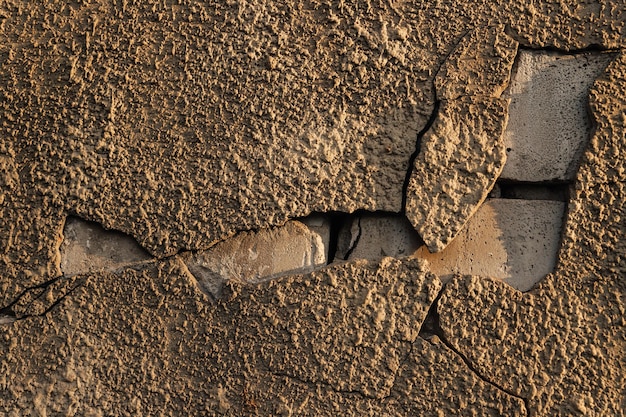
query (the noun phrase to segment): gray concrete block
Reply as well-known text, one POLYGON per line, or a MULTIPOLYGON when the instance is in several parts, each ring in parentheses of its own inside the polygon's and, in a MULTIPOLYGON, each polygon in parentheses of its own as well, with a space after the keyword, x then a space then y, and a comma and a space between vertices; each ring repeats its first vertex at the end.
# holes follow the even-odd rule
MULTIPOLYGON (((346 226, 346 233, 341 233, 340 237, 348 238, 354 246, 348 257, 349 260, 362 259, 377 260, 388 256, 398 258, 408 256, 415 252, 423 243, 419 236, 405 216, 392 216, 364 215, 354 220, 353 224, 346 226)), ((351 245, 339 242, 338 247, 345 247, 351 245)))
POLYGON ((596 53, 567 55, 541 51, 528 51, 522 50, 519 54, 509 87, 501 97, 510 99, 508 124, 504 133, 504 142, 507 149, 507 161, 501 175, 503 179, 534 182, 573 179, 577 170, 580 158, 590 138, 592 127, 587 108, 589 91, 594 81, 604 70, 612 58, 611 54, 596 53))
POLYGON ((449 280, 454 274, 487 276, 501 279, 520 291, 528 291, 554 269, 560 244, 565 203, 559 201, 533 200, 492 199, 487 201, 468 222, 463 230, 443 252, 433 254, 424 246, 417 250, 415 256, 427 260, 432 271, 444 281, 449 280))
POLYGON ((60 265, 62 273, 66 277, 99 271, 111 271, 144 263, 152 258, 133 238, 120 232, 106 230, 96 223, 88 222, 78 218, 69 217, 66 222, 64 229, 64 238, 60 248, 61 260, 60 265))
POLYGON ((194 275, 202 289, 216 297, 220 296, 223 283, 228 279, 247 283, 258 283, 287 274, 304 273, 326 264, 330 230, 329 222, 319 221, 313 222, 314 226, 310 228, 300 221, 291 221, 280 227, 252 232, 241 233, 204 251, 184 254, 183 259, 189 271, 194 275))

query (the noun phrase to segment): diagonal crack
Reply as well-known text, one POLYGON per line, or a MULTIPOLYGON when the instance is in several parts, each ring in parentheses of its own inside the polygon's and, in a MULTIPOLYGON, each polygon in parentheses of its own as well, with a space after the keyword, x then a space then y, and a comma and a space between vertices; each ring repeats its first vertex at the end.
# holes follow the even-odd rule
POLYGON ((479 371, 466 356, 450 343, 446 337, 440 322, 440 317, 437 310, 439 301, 447 285, 444 285, 435 299, 430 308, 426 318, 419 333, 420 337, 432 344, 432 339, 435 335, 444 345, 458 356, 472 373, 485 383, 506 394, 522 401, 525 407, 527 416, 531 415, 528 399, 523 397, 516 393, 497 384, 479 371))
POLYGON ((70 281, 62 280, 63 276, 54 278, 42 283, 25 289, 8 305, 0 309, 0 324, 8 324, 33 317, 42 317, 46 315, 50 312, 72 293, 77 289, 85 284, 86 280, 84 277, 76 277, 70 281), (52 294, 51 301, 47 302, 45 298, 53 291, 58 291, 58 294, 52 294), (55 284, 68 285, 69 289, 65 288, 55 288, 55 284), (77 285, 72 285, 73 281, 78 281, 77 285), (38 307, 44 311, 38 312, 38 307))
POLYGON ((415 162, 421 151, 422 141, 425 134, 430 130, 438 115, 440 106, 440 101, 436 100, 434 104, 433 110, 426 124, 422 130, 417 133, 415 148, 409 159, 405 178, 402 189, 402 195, 401 212, 402 214, 406 213, 407 196, 410 180, 415 162))

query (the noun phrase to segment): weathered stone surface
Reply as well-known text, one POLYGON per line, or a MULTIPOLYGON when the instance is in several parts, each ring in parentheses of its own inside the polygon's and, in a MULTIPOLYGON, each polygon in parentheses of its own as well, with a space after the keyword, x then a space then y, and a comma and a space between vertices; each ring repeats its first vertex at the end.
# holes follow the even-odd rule
POLYGON ((430 269, 444 281, 448 281, 454 274, 469 275, 498 278, 520 291, 528 291, 548 274, 554 271, 560 244, 565 206, 564 202, 543 200, 493 199, 485 202, 451 244, 441 252, 432 254, 423 246, 414 255, 428 261, 430 269))
POLYGON ((506 124, 507 114, 506 102, 498 99, 480 98, 467 98, 462 100, 442 101, 438 116, 430 130, 423 136, 420 154, 415 161, 407 192, 406 215, 432 252, 438 252, 444 249, 459 232, 467 221, 485 199, 498 177, 507 158, 501 136, 506 124))
POLYGON ((463 37, 453 52, 447 57, 435 78, 435 87, 438 99, 457 99, 463 96, 485 96, 499 98, 509 82, 511 71, 517 52, 518 43, 504 33, 504 26, 494 26, 472 30, 463 37))
POLYGON ((151 259, 150 255, 131 237, 119 232, 104 230, 100 225, 77 218, 69 217, 66 222, 64 229, 64 239, 60 249, 60 267, 62 274, 66 277, 100 271, 113 271, 121 268, 139 265, 151 259))
MULTIPOLYGON (((409 221, 404 216, 378 215, 372 215, 364 214, 355 219, 350 223, 345 225, 346 231, 339 235, 349 242, 339 242, 338 247, 350 247, 350 243, 355 245, 348 258, 350 260, 363 259, 376 260, 388 257, 402 258, 413 254, 423 243, 409 221), (359 227, 354 227, 355 223, 359 227)), ((345 252, 339 256, 345 259, 345 252)))
POLYGON ((327 263, 329 230, 328 225, 320 224, 321 234, 310 229, 299 221, 291 221, 280 227, 253 232, 245 232, 218 244, 208 250, 185 254, 185 262, 189 270, 196 278, 204 290, 216 296, 220 295, 224 281, 231 280, 247 283, 256 283, 283 275, 308 272, 327 263))
POLYGON ((507 162, 502 172, 501 178, 518 181, 537 182, 559 180, 572 180, 576 174, 582 154, 589 141, 593 127, 588 114, 588 101, 589 91, 594 81, 604 70, 615 55, 594 53, 570 55, 566 55, 550 52, 521 50, 510 85, 503 98, 511 99, 509 107, 509 121, 504 134, 504 140, 507 150, 507 162))

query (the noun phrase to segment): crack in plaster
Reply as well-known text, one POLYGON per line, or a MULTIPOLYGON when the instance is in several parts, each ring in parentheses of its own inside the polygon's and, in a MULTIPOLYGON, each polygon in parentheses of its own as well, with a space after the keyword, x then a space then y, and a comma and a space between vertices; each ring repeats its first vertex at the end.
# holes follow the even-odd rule
POLYGON ((33 303, 39 300, 45 295, 47 290, 53 285, 66 277, 61 276, 49 280, 45 282, 25 289, 10 303, 7 306, 0 308, 0 325, 4 324, 8 324, 34 317, 44 317, 75 291, 86 283, 84 279, 57 298, 42 312, 38 314, 29 314, 19 315, 14 311, 14 307, 24 298, 36 291, 41 290, 35 297, 27 303, 24 309, 27 310, 33 305, 33 303))
POLYGON ((348 249, 345 254, 343 260, 348 260, 353 251, 355 250, 358 245, 362 235, 361 219, 361 215, 357 219, 357 234, 352 241, 349 248, 348 249))
POLYGON ((421 151, 422 140, 425 134, 430 130, 438 116, 440 105, 440 100, 436 100, 434 104, 433 110, 424 128, 417 133, 415 148, 409 159, 407 171, 402 189, 402 193, 401 214, 405 215, 406 211, 407 197, 408 189, 415 162, 421 151))
POLYGON ((531 413, 528 399, 517 394, 512 391, 500 386, 485 376, 481 374, 468 358, 451 344, 447 339, 444 331, 440 323, 440 317, 437 310, 439 301, 448 284, 444 284, 439 293, 431 305, 427 315, 420 329, 418 336, 429 343, 433 345, 432 338, 436 337, 449 349, 460 358, 468 369, 481 380, 485 383, 510 396, 521 400, 524 404, 527 417, 530 417, 531 413))

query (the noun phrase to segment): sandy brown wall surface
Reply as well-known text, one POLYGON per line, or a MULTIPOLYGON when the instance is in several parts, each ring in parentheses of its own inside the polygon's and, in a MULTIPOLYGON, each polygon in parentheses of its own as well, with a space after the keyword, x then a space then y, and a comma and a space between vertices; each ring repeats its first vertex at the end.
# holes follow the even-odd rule
POLYGON ((626 5, 623 0, 589 1, 271 1, 117 0, 37 1, 0 0, 0 416, 223 415, 625 416, 626 405, 626 5), (538 99, 521 101, 511 80, 528 69, 568 66, 567 59, 582 59, 571 75, 557 71, 560 91, 583 91, 588 126, 579 149, 568 145, 577 121, 558 127, 559 114, 542 125, 540 119, 557 108, 549 99, 550 81, 525 83, 538 99), (484 249, 471 243, 476 223, 494 218, 504 224, 522 220, 529 230, 509 232, 495 228, 484 249), (558 236, 541 240, 545 252, 555 251, 544 272, 518 243, 535 231, 558 236), (499 201, 523 194, 539 200, 559 223, 535 221, 537 204, 499 201), (515 152, 524 147, 546 166, 537 168, 515 152), (505 282, 497 268, 523 276, 505 282), (536 138, 554 139, 562 131, 569 132, 553 146, 536 138), (541 278, 529 284, 523 274, 537 270, 541 278), (476 268, 478 257, 501 255, 476 268), (535 132, 525 146, 521 131, 535 132), (497 254, 493 242, 504 242, 497 254))

